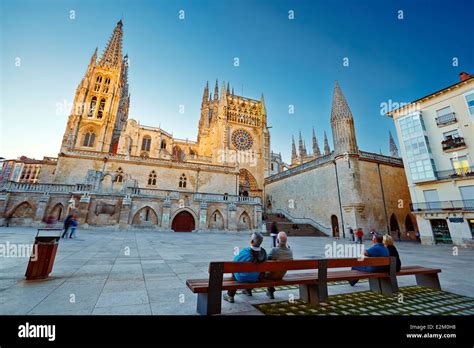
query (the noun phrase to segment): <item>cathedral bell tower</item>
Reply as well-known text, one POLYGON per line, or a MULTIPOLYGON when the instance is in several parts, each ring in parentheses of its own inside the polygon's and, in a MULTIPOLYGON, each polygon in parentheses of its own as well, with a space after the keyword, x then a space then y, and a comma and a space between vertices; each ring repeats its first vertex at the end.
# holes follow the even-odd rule
POLYGON ((128 69, 128 56, 122 57, 122 48, 123 24, 121 19, 117 24, 107 45, 100 59, 97 62, 97 48, 92 56, 84 76, 77 88, 72 109, 62 141, 61 152, 71 152, 76 150, 108 153, 115 152, 121 130, 128 117, 128 112, 130 97, 128 91, 128 83, 127 79, 128 69))
POLYGON ((353 229, 361 227, 367 233, 366 219, 364 213, 364 206, 361 193, 361 181, 362 179, 360 171, 359 152, 357 144, 353 116, 345 98, 337 81, 336 80, 333 95, 333 99, 331 113, 331 125, 333 138, 335 163, 341 204, 342 218, 339 222, 339 235, 342 236, 347 226, 351 226, 353 229))

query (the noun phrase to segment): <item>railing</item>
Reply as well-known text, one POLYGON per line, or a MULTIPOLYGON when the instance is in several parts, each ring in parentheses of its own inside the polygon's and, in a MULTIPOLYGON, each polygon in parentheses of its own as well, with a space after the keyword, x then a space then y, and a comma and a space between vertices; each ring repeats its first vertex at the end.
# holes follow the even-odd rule
POLYGON ((248 204, 261 204, 261 198, 256 196, 249 196, 227 195, 223 194, 201 193, 194 193, 194 201, 215 202, 231 203, 248 204))
POLYGON ((325 163, 330 162, 334 158, 332 153, 327 155, 322 156, 310 161, 287 170, 273 175, 266 178, 265 181, 271 182, 272 181, 287 177, 311 168, 316 167, 325 163))
POLYGON ((392 164, 403 165, 403 162, 401 158, 398 158, 369 152, 361 151, 360 152, 360 158, 362 158, 374 160, 380 162, 390 163, 392 164))
POLYGON ((163 190, 157 189, 143 188, 133 187, 129 187, 127 188, 126 189, 126 193, 133 195, 140 196, 150 196, 158 198, 165 198, 169 197, 171 199, 179 199, 179 192, 177 191, 163 190))
POLYGON ((443 126, 457 122, 454 111, 450 113, 438 117, 436 118, 436 122, 438 126, 443 126))
POLYGON ((430 211, 451 210, 474 211, 474 199, 469 199, 467 200, 461 200, 443 201, 429 202, 415 203, 411 204, 411 210, 415 212, 418 211, 430 211))
POLYGON ((454 138, 449 138, 444 140, 441 142, 443 151, 454 149, 467 146, 466 145, 466 144, 463 137, 452 137, 454 138))
POLYGON ((63 184, 41 183, 37 184, 29 183, 21 183, 9 181, 0 185, 0 190, 16 192, 48 192, 61 193, 84 192, 89 192, 93 189, 91 185, 81 184, 63 184))
POLYGON ((328 235, 331 235, 332 229, 323 225, 315 220, 311 218, 301 217, 297 217, 293 216, 283 209, 279 208, 278 207, 275 211, 282 214, 294 223, 304 223, 312 225, 314 227, 320 231, 328 235))
POLYGON ((470 167, 467 167, 463 168, 440 171, 436 171, 436 176, 439 180, 444 179, 445 179, 468 178, 470 178, 468 177, 474 178, 474 166, 470 167))

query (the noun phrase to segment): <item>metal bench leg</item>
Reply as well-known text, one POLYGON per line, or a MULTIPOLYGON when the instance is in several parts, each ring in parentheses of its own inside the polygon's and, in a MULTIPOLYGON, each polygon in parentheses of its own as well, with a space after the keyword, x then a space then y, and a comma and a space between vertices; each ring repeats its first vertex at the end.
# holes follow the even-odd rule
POLYGON ((201 315, 212 315, 221 313, 221 303, 222 299, 221 297, 221 293, 198 293, 197 306, 197 312, 201 315))
POLYGON ((303 284, 299 286, 299 291, 300 299, 309 304, 316 305, 327 300, 328 296, 327 291, 327 287, 321 284, 303 284))
POLYGON ((417 285, 432 288, 437 290, 441 290, 441 288, 438 275, 437 273, 432 273, 430 274, 418 274, 414 275, 416 276, 417 285))
POLYGON ((379 281, 381 292, 381 294, 388 296, 390 296, 394 294, 394 293, 398 291, 398 286, 397 281, 393 282, 391 278, 387 277, 388 278, 380 278, 379 281))
POLYGON ((369 283, 370 289, 372 292, 381 294, 382 292, 382 290, 379 278, 369 278, 369 283))

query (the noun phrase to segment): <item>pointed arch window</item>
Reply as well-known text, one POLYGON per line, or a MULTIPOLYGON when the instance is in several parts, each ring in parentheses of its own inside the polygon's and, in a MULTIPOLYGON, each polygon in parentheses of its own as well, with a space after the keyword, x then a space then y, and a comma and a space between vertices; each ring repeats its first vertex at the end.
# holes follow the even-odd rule
POLYGON ((97 76, 96 81, 94 86, 94 90, 95 92, 99 92, 100 91, 100 87, 102 82, 102 76, 97 76))
POLYGON ((99 104, 99 107, 97 117, 99 119, 101 119, 103 116, 104 111, 105 107, 106 100, 103 98, 102 98, 99 104))
POLYGON ((161 149, 166 149, 166 140, 162 140, 161 143, 161 149))
POLYGON ((179 187, 182 188, 186 188, 186 185, 187 179, 184 173, 183 173, 180 178, 179 183, 179 187))
POLYGON ((95 96, 93 96, 91 100, 90 106, 89 108, 88 117, 93 117, 95 110, 97 101, 97 97, 95 96))
POLYGON ((110 85, 110 77, 106 77, 104 82, 103 89, 102 88, 103 93, 108 93, 110 85))
POLYGON ((118 182, 119 183, 123 182, 123 169, 120 167, 119 167, 116 172, 117 174, 115 178, 115 182, 118 182))
POLYGON ((149 153, 151 146, 151 138, 149 136, 145 136, 142 141, 142 145, 141 150, 144 151, 148 151, 149 153))
POLYGON ((91 130, 89 130, 85 135, 84 139, 83 146, 88 147, 92 147, 94 146, 95 138, 95 133, 91 130))
POLYGON ((148 185, 156 186, 157 180, 157 175, 155 171, 154 170, 149 174, 148 181, 148 185))

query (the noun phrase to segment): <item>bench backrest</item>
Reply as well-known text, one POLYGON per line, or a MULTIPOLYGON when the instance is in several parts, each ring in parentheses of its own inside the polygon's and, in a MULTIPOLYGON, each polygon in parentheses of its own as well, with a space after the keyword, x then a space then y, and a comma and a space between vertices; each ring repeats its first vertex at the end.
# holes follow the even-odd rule
POLYGON ((209 273, 214 264, 221 264, 223 274, 229 273, 250 272, 273 272, 297 270, 307 270, 323 268, 337 268, 363 266, 390 266, 390 257, 366 257, 362 259, 352 258, 320 259, 309 259, 273 261, 271 260, 260 263, 246 262, 211 262, 209 269, 209 273))

